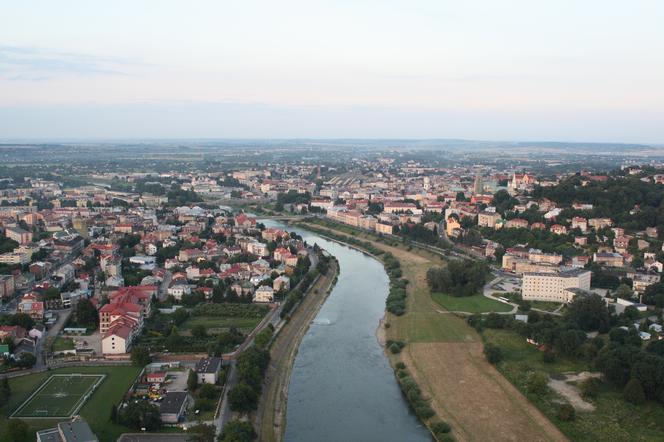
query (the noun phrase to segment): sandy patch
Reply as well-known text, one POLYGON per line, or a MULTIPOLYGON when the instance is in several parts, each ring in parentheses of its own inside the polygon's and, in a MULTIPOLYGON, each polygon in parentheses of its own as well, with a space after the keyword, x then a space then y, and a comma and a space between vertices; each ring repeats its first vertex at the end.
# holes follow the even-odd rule
POLYGON ((582 398, 579 388, 575 385, 571 384, 571 382, 580 382, 588 378, 598 378, 602 375, 599 373, 582 372, 577 374, 572 374, 566 375, 564 379, 550 379, 548 383, 549 387, 562 396, 578 411, 591 412, 595 410, 595 406, 582 398))

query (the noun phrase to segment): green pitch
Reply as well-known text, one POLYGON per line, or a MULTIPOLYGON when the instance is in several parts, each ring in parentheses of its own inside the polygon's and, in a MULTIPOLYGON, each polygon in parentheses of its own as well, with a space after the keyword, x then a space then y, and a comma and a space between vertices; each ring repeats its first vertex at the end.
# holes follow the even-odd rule
POLYGON ((25 418, 66 418, 78 413, 81 407, 103 380, 106 375, 62 374, 60 375, 53 375, 46 379, 10 417, 25 418))

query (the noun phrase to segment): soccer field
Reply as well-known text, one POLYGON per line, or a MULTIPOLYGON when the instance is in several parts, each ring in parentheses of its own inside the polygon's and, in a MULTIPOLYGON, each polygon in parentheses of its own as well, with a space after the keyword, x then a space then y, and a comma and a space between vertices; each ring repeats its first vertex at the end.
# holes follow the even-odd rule
POLYGON ((59 374, 51 376, 34 391, 26 401, 15 410, 11 417, 30 418, 65 418, 76 414, 106 376, 102 374, 59 374))

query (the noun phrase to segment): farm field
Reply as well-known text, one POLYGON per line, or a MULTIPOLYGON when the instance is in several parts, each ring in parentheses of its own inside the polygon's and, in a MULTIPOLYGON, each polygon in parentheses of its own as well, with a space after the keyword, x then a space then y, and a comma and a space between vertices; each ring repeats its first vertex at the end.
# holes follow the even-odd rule
MULTIPOLYGON (((96 366, 94 367, 71 367, 51 370, 47 372, 36 373, 9 379, 11 394, 7 403, 0 407, 0 433, 4 428, 10 415, 15 411, 52 375, 76 373, 106 375, 104 380, 78 413, 90 424, 92 429, 101 441, 114 441, 124 432, 129 430, 124 427, 110 422, 110 414, 111 404, 118 404, 140 371, 138 367, 128 366, 96 366)), ((58 419, 43 419, 24 419, 29 426, 31 431, 35 431, 47 428, 51 428, 58 419)))
POLYGON ((181 326, 182 330, 189 330, 196 326, 201 325, 207 329, 208 334, 218 334, 231 328, 234 327, 244 332, 248 332, 254 329, 260 322, 262 318, 223 317, 212 316, 193 316, 186 320, 181 326))

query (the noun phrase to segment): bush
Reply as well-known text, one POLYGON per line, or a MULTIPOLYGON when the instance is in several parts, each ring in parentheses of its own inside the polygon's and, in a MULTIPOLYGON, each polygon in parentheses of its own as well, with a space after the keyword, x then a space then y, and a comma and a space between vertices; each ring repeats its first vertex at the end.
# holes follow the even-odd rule
POLYGON ((632 378, 626 385, 623 391, 623 396, 625 400, 631 403, 638 405, 643 404, 646 400, 644 391, 641 383, 639 380, 632 378))
POLYGON ((405 343, 401 341, 386 340, 386 344, 388 348, 393 354, 397 354, 401 352, 401 350, 405 347, 405 343))
POLYGON ((402 370, 406 368, 406 366, 404 362, 397 362, 395 366, 396 366, 397 369, 402 369, 402 370))
POLYGON ((431 427, 433 433, 437 436, 448 433, 452 430, 449 424, 445 422, 441 421, 432 424, 431 427))
POLYGON ((560 420, 565 421, 571 421, 575 419, 575 410, 573 406, 567 403, 563 404, 561 404, 558 410, 557 415, 560 420))
POLYGON ((415 407, 415 412, 418 417, 419 418, 423 420, 426 419, 433 417, 435 414, 434 410, 427 404, 423 403, 421 403, 415 407))
POLYGON ((535 394, 539 396, 543 395, 547 392, 548 386, 548 378, 547 374, 540 372, 532 372, 528 377, 526 384, 527 391, 531 393, 535 394))
POLYGON ((502 359, 502 350, 497 346, 488 342, 484 347, 484 353, 486 358, 489 363, 494 364, 499 363, 502 359))
POLYGON ((596 397, 598 392, 599 386, 599 380, 596 378, 587 378, 580 383, 579 387, 583 398, 592 398, 596 397))
POLYGON ((542 359, 544 363, 551 363, 555 362, 556 358, 555 354, 553 351, 547 350, 542 355, 542 359))

